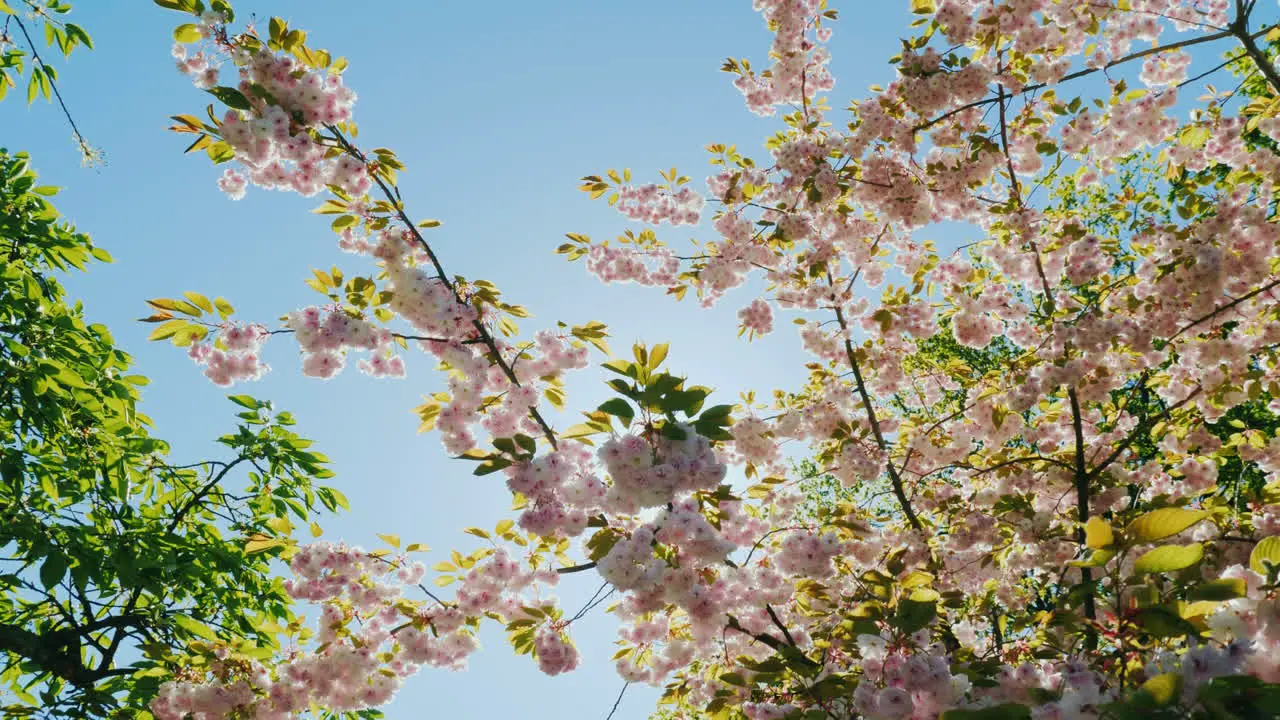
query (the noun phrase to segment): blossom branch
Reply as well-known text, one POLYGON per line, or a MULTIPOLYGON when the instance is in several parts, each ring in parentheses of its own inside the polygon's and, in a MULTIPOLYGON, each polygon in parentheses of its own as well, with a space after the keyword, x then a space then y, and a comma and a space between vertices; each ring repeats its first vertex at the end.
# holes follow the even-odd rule
MULTIPOLYGON (((370 176, 379 188, 385 198, 394 208, 397 216, 418 243, 423 248, 441 281, 459 303, 464 302, 455 285, 449 278, 433 249, 406 213, 397 188, 393 190, 379 174, 371 172, 370 176)), ((512 368, 502 357, 495 340, 478 316, 472 323, 493 360, 502 370, 512 384, 518 387, 521 385, 512 368)), ((331 133, 344 152, 367 166, 369 162, 368 158, 346 138, 339 128, 333 125, 325 125, 326 129, 331 133)), ((544 436, 554 450, 558 445, 555 433, 536 407, 531 407, 529 413, 542 430, 544 436)))

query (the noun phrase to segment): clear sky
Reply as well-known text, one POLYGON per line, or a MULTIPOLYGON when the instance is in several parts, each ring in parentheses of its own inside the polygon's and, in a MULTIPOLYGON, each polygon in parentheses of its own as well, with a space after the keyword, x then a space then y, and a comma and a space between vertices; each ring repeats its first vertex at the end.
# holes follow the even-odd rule
MULTIPOLYGON (((601 319, 611 327, 614 352, 627 350, 632 341, 672 342, 670 365, 731 403, 744 388, 790 387, 799 378, 801 357, 789 317, 779 316, 774 334, 751 353, 736 333, 735 312, 751 298, 741 291, 710 312, 666 299, 659 290, 603 285, 552 252, 568 231, 609 238, 628 227, 625 219, 576 190, 578 177, 627 166, 645 183, 672 164, 699 181, 709 173, 704 145, 731 142, 758 158, 778 121, 752 116, 719 66, 728 55, 765 63, 770 36, 746 0, 615 2, 579 0, 473 2, 404 0, 361 3, 242 0, 235 4, 240 17, 281 15, 310 32, 310 43, 350 58, 347 82, 360 95, 355 109, 364 147, 391 146, 409 167, 401 182, 411 214, 445 221, 431 236, 449 272, 490 280, 536 315, 524 329, 601 319)), ((325 218, 307 213, 319 200, 253 189, 244 201, 231 202, 213 185, 218 173, 204 158, 180 154, 189 138, 166 132, 167 115, 201 112, 208 99, 173 69, 168 48, 178 16, 144 1, 78 0, 74 18, 93 35, 97 50, 77 53, 62 70, 60 87, 86 137, 107 153, 106 167, 84 170, 56 107, 23 108, 21 92, 0 103, 0 145, 30 151, 44 183, 64 186, 58 207, 117 259, 69 282, 92 320, 106 323, 151 381, 144 405, 180 462, 214 453, 213 438, 231 428, 234 408, 178 349, 146 342, 145 299, 193 290, 229 298, 240 318, 267 321, 321 298, 302 283, 313 266, 367 272, 364 262, 337 250, 325 218)), ((469 464, 447 460, 435 436, 419 436, 410 409, 441 383, 427 362, 412 363, 406 381, 375 381, 351 369, 330 383, 301 377, 296 348, 278 339, 265 353, 274 370, 261 383, 236 388, 295 412, 302 432, 330 455, 353 510, 338 518, 320 518, 326 537, 376 547, 378 531, 432 546, 431 563, 452 549, 475 547, 461 529, 510 517, 508 495, 499 477, 474 478, 469 464)), ((547 679, 491 629, 466 673, 427 671, 410 680, 387 713, 390 718, 604 718, 622 685, 610 663, 614 624, 602 607, 572 628, 585 662, 574 674, 547 679)), ((832 43, 836 108, 892 76, 888 63, 910 19, 905 1, 847 0, 832 43)), ((600 371, 578 372, 570 386, 570 407, 588 410, 604 398, 600 371)), ((559 595, 571 613, 590 596, 599 580, 585 573, 563 582, 559 595)), ((633 686, 615 718, 646 718, 657 692, 633 686)), ((668 241, 712 238, 707 229, 666 231, 668 241)))

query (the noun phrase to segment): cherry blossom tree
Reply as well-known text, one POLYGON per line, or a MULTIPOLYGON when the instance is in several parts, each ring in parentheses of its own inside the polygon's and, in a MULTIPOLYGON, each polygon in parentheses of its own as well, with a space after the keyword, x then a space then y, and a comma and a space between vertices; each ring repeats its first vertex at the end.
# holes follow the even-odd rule
POLYGON ((177 65, 223 109, 173 119, 215 163, 229 165, 217 184, 234 199, 253 186, 321 196, 339 245, 364 263, 364 274, 315 271, 324 304, 292 311, 278 328, 180 306, 151 319, 219 385, 254 379, 266 371, 257 352, 274 335, 292 335, 305 374, 327 379, 353 363, 372 377, 403 377, 405 352, 424 352, 444 367, 449 387, 416 411, 449 452, 509 486, 520 514, 472 532, 491 544, 436 566, 433 591, 422 567, 395 553, 326 542, 269 548, 290 562, 292 596, 320 606, 315 641, 264 662, 229 644, 161 689, 156 717, 289 717, 314 705, 338 711, 379 706, 421 668, 462 668, 482 622, 504 625, 513 647, 554 676, 586 662, 569 638, 574 620, 549 595, 565 575, 598 573, 617 602, 620 677, 663 686, 666 717, 773 718, 913 718, 1274 717, 1280 714, 1280 506, 1278 242, 1273 195, 1280 165, 1280 74, 1273 63, 1280 31, 1256 0, 912 0, 917 15, 888 83, 838 113, 830 104, 829 50, 838 13, 822 0, 754 0, 774 39, 764 64, 730 58, 724 66, 752 112, 780 118, 760 157, 712 143, 705 190, 673 169, 648 184, 619 169, 583 178, 582 191, 607 201, 634 225, 610 242, 571 233, 558 251, 604 281, 642 283, 705 306, 724 301, 754 276, 765 291, 739 300, 743 341, 775 331, 775 312, 791 314, 810 361, 804 385, 774 390, 769 403, 712 404, 710 389, 663 369, 669 347, 636 345, 629 357, 609 356, 604 325, 578 319, 523 336, 515 323, 529 314, 489 283, 452 274, 399 190, 397 155, 356 145, 355 94, 341 79, 345 64, 278 18, 261 27, 238 25, 226 1, 155 0, 189 16, 175 31, 177 65), (614 394, 573 427, 554 428, 545 410, 565 407, 564 376, 597 363, 614 394), (794 473, 781 442, 809 447, 813 470, 848 490, 805 504, 806 473, 794 473), (965 224, 977 240, 950 251, 917 239, 917 231, 945 221, 965 224), (714 237, 683 257, 666 245, 667 226, 697 226, 708 215, 714 237), (1222 77, 1233 89, 1191 96, 1222 77))

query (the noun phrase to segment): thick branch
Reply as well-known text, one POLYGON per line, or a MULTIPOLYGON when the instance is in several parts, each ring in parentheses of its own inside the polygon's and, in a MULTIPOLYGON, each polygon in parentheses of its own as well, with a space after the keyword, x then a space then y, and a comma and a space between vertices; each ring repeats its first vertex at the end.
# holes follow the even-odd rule
POLYGON ((1255 36, 1250 34, 1248 30, 1249 12, 1251 8, 1246 7, 1244 0, 1236 0, 1237 17, 1228 30, 1240 41, 1245 51, 1257 67, 1267 79, 1273 92, 1280 93, 1280 75, 1274 65, 1260 48, 1255 41, 1255 36))
POLYGON ((17 625, 0 624, 0 649, 31 661, 41 669, 80 688, 91 688, 96 682, 108 676, 123 673, 103 666, 95 670, 85 666, 81 653, 80 638, 96 631, 113 627, 122 630, 143 625, 147 620, 146 616, 135 614, 125 614, 92 621, 86 624, 38 635, 17 625))
MULTIPOLYGON (((1070 388, 1068 392, 1072 413, 1072 424, 1075 440, 1074 481, 1077 498, 1077 519, 1080 524, 1076 532, 1078 542, 1083 546, 1086 541, 1086 533, 1083 525, 1089 518, 1090 478, 1086 465, 1081 406, 1075 388, 1070 388)), ((1092 621, 1096 620, 1093 580, 1090 568, 1081 568, 1082 584, 1085 588, 1084 605, 1085 616, 1090 622, 1086 635, 1086 648, 1091 651, 1096 649, 1098 640, 1096 629, 1092 627, 1092 621)))
POLYGON ((730 615, 727 627, 749 636, 777 651, 781 652, 785 649, 791 652, 805 664, 811 667, 819 667, 819 663, 801 653, 795 652, 793 648, 777 638, 766 633, 753 633, 742 626, 736 618, 730 615))

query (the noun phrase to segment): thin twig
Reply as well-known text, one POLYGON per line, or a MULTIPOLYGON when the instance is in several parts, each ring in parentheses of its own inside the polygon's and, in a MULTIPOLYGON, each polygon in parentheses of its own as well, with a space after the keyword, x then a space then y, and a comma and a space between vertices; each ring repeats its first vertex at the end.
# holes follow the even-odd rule
POLYGON ((604 720, 611 720, 616 712, 625 693, 631 682, 625 682, 610 711, 604 720))
POLYGON ((40 56, 33 41, 20 17, 16 15, 11 15, 25 39, 34 60, 44 72, 45 78, 51 87, 58 104, 71 128, 86 162, 94 158, 96 154, 92 147, 80 132, 71 114, 47 65, 40 56))

